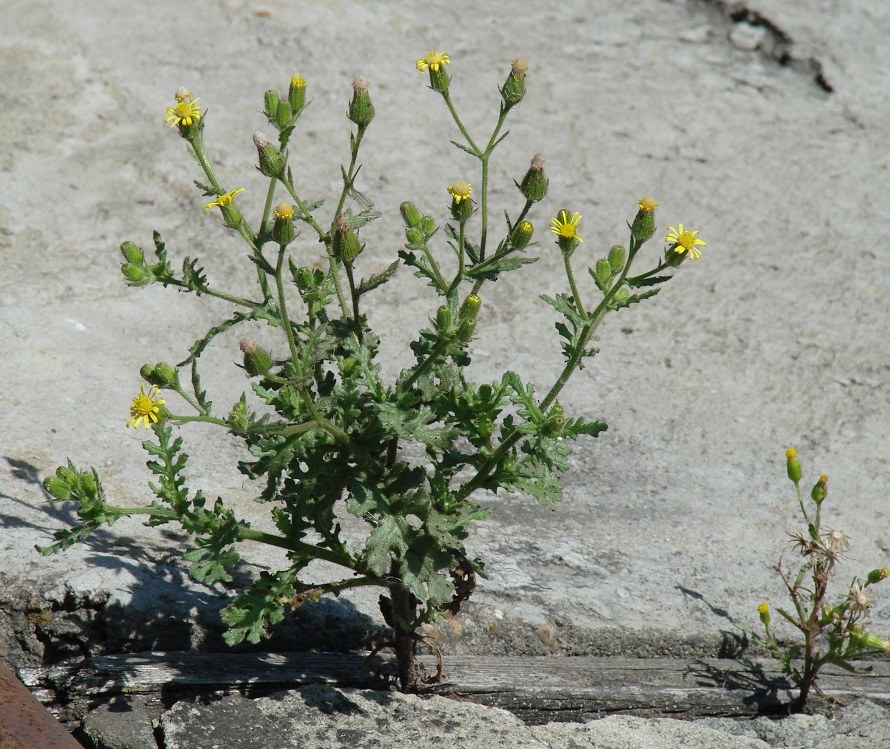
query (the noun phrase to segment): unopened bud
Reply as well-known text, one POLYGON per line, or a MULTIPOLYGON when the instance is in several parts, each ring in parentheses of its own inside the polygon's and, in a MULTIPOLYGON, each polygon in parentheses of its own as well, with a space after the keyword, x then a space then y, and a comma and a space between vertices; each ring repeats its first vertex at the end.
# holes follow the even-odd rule
POLYGON ((267 90, 264 95, 264 113, 269 121, 272 123, 276 122, 277 118, 277 112, 279 101, 279 97, 277 92, 273 90, 267 90))
POLYGON ((405 201, 400 206, 400 213, 407 228, 415 228, 419 227, 421 220, 420 213, 412 201, 405 201))
POLYGON ((129 240, 121 244, 120 249, 123 256, 128 263, 138 264, 142 264, 145 259, 143 250, 129 240))
POLYGON ((141 286, 145 285, 150 282, 150 278, 146 270, 142 265, 138 265, 131 263, 126 263, 121 267, 121 271, 130 285, 141 286))
POLYGON ((450 309, 447 305, 443 305, 438 308, 437 313, 436 323, 439 330, 446 331, 451 327, 452 321, 452 314, 450 309))
POLYGON ((525 85, 525 78, 528 67, 528 63, 524 57, 518 57, 511 61, 511 70, 501 91, 502 97, 508 109, 521 102, 526 92, 525 85))
POLYGON ((281 246, 285 246, 292 242, 295 236, 293 219, 294 213, 293 207, 288 203, 282 201, 274 210, 274 221, 272 231, 272 239, 281 246))
POLYGON ((476 324, 475 320, 468 319, 461 322, 458 328, 456 336, 461 342, 468 342, 472 337, 475 331, 476 324))
POLYGON ((375 114, 374 107, 370 99, 368 91, 369 83, 364 77, 359 76, 354 79, 353 84, 354 94, 348 112, 348 118, 353 122, 360 127, 366 127, 372 120, 375 114))
POLYGON ((527 200, 534 202, 540 201, 546 196, 549 184, 549 180, 544 171, 544 162, 543 158, 539 153, 532 158, 530 167, 523 179, 521 184, 516 183, 520 190, 527 200))
POLYGON ((642 243, 651 238, 655 230, 654 217, 655 211, 658 207, 657 201, 649 197, 640 198, 638 205, 639 209, 631 227, 631 231, 632 235, 637 242, 642 243))
POLYGON ((273 363, 271 355, 268 351, 259 346, 252 338, 244 338, 239 342, 239 347, 243 354, 243 362, 244 368, 250 376, 261 376, 266 374, 271 368, 273 363))
POLYGON ((885 579, 890 576, 890 569, 884 567, 876 569, 870 571, 866 579, 868 585, 873 585, 885 579))
POLYGON ((534 228, 531 222, 527 221, 522 221, 514 228, 510 238, 511 246, 520 250, 526 248, 529 244, 533 235, 534 228))
POLYGON ((43 489, 55 500, 60 501, 64 501, 71 498, 71 488, 66 482, 56 477, 47 477, 43 482, 43 489))
POLYGON ((292 76, 289 84, 288 99, 293 115, 302 110, 305 105, 305 101, 307 82, 303 76, 296 72, 292 76))
POLYGON ((481 304, 481 300, 479 296, 475 294, 471 294, 467 296, 462 305, 459 312, 459 318, 462 323, 468 320, 476 320, 481 304))
POLYGON ((827 486, 828 476, 823 473, 811 491, 811 498, 818 505, 823 501, 827 495, 827 486))
POLYGON ((608 261, 610 266, 611 272, 618 275, 624 268, 626 257, 626 249, 620 245, 614 245, 610 250, 608 257, 608 261))
POLYGON ((155 385, 161 389, 170 389, 175 388, 178 382, 178 375, 175 368, 165 362, 159 362, 154 366, 151 378, 145 378, 148 383, 155 385))
POLYGON ((594 275, 598 286, 603 290, 607 290, 612 276, 612 272, 610 262, 605 259, 599 259, 596 263, 594 271, 594 275))
POLYGON ((341 214, 335 220, 335 225, 332 242, 332 247, 334 256, 350 264, 363 249, 356 234, 351 228, 347 217, 341 214))
POLYGON ((253 141, 258 151, 259 163, 259 170, 265 175, 271 177, 282 177, 284 173, 286 162, 286 158, 271 142, 261 131, 257 131, 253 137, 253 141))
POLYGON ((424 234, 418 229, 412 228, 407 230, 406 237, 408 244, 415 247, 422 247, 424 240, 424 234))
POLYGON ((436 231, 436 223, 434 217, 425 214, 421 219, 420 228, 425 235, 430 236, 436 231))
POLYGON ((850 640, 856 647, 862 650, 874 650, 887 651, 890 647, 890 643, 883 640, 875 634, 867 632, 850 632, 850 640))
POLYGON ((788 448, 786 451, 786 455, 787 473, 788 477, 793 483, 797 484, 800 480, 802 476, 802 471, 797 455, 798 457, 797 451, 793 448, 788 448))
POLYGON ((760 604, 757 608, 759 615, 760 620, 764 626, 767 626, 770 622, 771 619, 769 609, 769 605, 765 602, 760 604))
POLYGON ((280 100, 277 107, 275 121, 275 125, 277 129, 281 130, 288 126, 291 122, 293 114, 290 104, 287 100, 280 100))

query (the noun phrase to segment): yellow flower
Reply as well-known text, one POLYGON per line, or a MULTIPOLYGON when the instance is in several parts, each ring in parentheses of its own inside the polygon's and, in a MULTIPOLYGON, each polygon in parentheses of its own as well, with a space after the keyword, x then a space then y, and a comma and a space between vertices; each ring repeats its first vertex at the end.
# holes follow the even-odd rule
POLYGON ((170 122, 172 127, 182 125, 187 127, 192 125, 194 121, 200 120, 201 114, 201 109, 196 103, 198 99, 190 100, 191 93, 182 89, 177 92, 176 98, 177 103, 174 107, 167 107, 165 122, 170 122), (179 97, 187 94, 187 96, 179 97))
POLYGON ((133 400, 130 412, 132 418, 127 423, 127 427, 133 426, 137 429, 142 421, 146 429, 150 427, 150 422, 157 423, 161 405, 165 403, 165 400, 158 397, 159 392, 156 386, 152 385, 147 394, 144 390, 144 385, 140 385, 140 394, 133 400))
POLYGON ((425 57, 418 60, 416 64, 417 71, 424 72, 429 68, 435 72, 439 72, 442 66, 450 63, 449 54, 444 52, 429 51, 425 57))
POLYGON ((471 196, 472 189, 470 184, 462 180, 447 188, 453 199, 456 204, 460 204, 463 200, 467 200, 471 196))
POLYGON ((235 195, 246 190, 243 188, 238 188, 234 190, 218 196, 216 200, 204 205, 205 210, 209 210, 214 207, 217 206, 224 208, 232 204, 235 195))
POLYGON ((700 232, 694 231, 684 230, 683 224, 678 224, 678 228, 670 227, 665 242, 670 245, 672 250, 678 255, 687 252, 693 259, 697 259, 701 257, 701 252, 698 250, 697 245, 705 246, 706 242, 695 237, 700 232))
POLYGON ((292 219, 294 215, 294 211, 292 205, 285 202, 283 202, 276 206, 273 212, 276 218, 283 220, 292 219))
POLYGON ((757 610, 759 614, 760 620, 766 627, 770 622, 771 617, 770 616, 768 603, 765 602, 758 605, 757 610))
POLYGON ((566 210, 562 210, 557 218, 552 218, 551 221, 552 226, 551 231, 560 237, 568 240, 575 239, 580 243, 584 241, 577 233, 577 228, 580 222, 581 218, 580 214, 576 212, 569 218, 566 210))
POLYGON ((644 197, 639 200, 638 204, 639 210, 644 211, 650 212, 654 211, 658 208, 658 204, 653 198, 649 197, 644 197))

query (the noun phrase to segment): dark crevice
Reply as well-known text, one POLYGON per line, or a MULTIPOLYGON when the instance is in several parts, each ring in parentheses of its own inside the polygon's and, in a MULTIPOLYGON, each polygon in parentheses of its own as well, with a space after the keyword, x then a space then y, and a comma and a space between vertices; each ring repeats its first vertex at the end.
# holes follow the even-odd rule
POLYGON ((794 40, 788 33, 763 14, 740 3, 723 0, 694 0, 694 3, 704 8, 715 26, 725 32, 726 38, 730 39, 734 26, 741 24, 763 30, 764 34, 762 39, 751 52, 757 52, 762 58, 794 71, 809 79, 822 91, 829 94, 835 90, 828 80, 820 60, 813 57, 799 57, 794 54, 794 40))

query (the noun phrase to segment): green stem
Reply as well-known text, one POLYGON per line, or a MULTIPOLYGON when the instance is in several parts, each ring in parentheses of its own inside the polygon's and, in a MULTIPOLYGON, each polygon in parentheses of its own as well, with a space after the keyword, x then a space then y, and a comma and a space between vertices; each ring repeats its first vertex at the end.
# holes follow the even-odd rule
POLYGON ((465 230, 466 220, 461 220, 459 225, 458 242, 459 247, 458 264, 458 268, 454 278, 447 290, 445 296, 448 297, 456 290, 463 278, 465 257, 465 230))
POLYGON ((352 264, 351 262, 344 262, 344 268, 345 268, 352 301, 353 319, 355 323, 358 340, 360 344, 362 340, 362 332, 359 314, 359 298, 355 285, 352 264))
POLYGON ((436 347, 428 356, 424 361, 419 364, 407 380, 402 383, 399 389, 400 392, 405 392, 445 351, 450 342, 449 338, 439 341, 436 347))
POLYGON ((339 216, 342 212, 345 201, 355 175, 354 171, 361 142, 368 125, 358 125, 355 138, 351 142, 352 149, 351 158, 349 169, 344 180, 344 186, 334 215, 339 216))
POLYGON ((581 315, 586 316, 582 300, 577 288, 575 279, 570 261, 571 253, 563 252, 564 265, 566 273, 570 286, 575 304, 577 309, 581 315))
POLYGON ((263 543, 290 551, 295 551, 310 557, 324 560, 355 571, 362 571, 353 559, 324 548, 302 542, 240 526, 239 531, 240 540, 249 540, 263 543))

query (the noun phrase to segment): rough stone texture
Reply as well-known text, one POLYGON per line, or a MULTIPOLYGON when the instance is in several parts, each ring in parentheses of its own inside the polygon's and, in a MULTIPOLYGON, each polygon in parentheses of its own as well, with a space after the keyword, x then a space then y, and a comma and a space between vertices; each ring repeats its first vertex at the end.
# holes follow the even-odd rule
POLYGON ((109 704, 100 706, 86 715, 82 724, 82 732, 93 744, 98 749, 158 749, 152 728, 152 720, 144 699, 138 696, 132 697, 119 697, 109 704))
MULTIPOLYGON (((333 196, 349 136, 345 111, 354 74, 367 76, 378 114, 367 137, 359 186, 385 215, 367 229, 361 272, 381 270, 402 244, 397 205, 407 197, 444 216, 449 183, 472 176, 470 162, 447 143, 457 135, 441 103, 412 66, 428 48, 451 52, 454 100, 474 134, 490 128, 509 58, 521 53, 530 60, 529 92, 492 167, 491 220, 517 207, 513 186, 536 151, 546 158, 552 191, 534 214, 542 259, 486 297, 472 374, 484 381, 508 365, 545 389, 559 368, 550 311, 532 299, 564 288, 559 259, 548 238, 547 219, 564 205, 583 214, 583 250, 593 261, 624 237, 639 196, 659 199, 658 224, 694 226, 708 242, 704 260, 686 264, 658 298, 612 318, 601 331, 601 353, 560 399, 569 414, 608 420, 611 430, 576 450, 563 502, 551 513, 518 496, 488 498, 493 515, 472 533, 469 550, 487 561, 488 573, 466 614, 438 635, 458 651, 727 655, 739 646, 733 622, 755 624, 754 605, 783 595, 772 568, 796 512, 781 457, 788 444, 800 449, 808 481, 822 471, 832 476, 828 520, 853 537, 854 551, 839 578, 887 564, 890 544, 885 488, 890 453, 889 340, 890 256, 886 249, 890 70, 890 5, 859 0, 752 0, 744 10, 722 0, 542 3, 424 4, 385 1, 210 0, 203 3, 5 0, 0 65, 13 72, 2 83, 0 234, 0 374, 3 423, 0 427, 0 642, 11 665, 122 650, 220 646, 216 611, 234 591, 190 583, 180 561, 181 535, 128 520, 51 560, 32 551, 72 519, 69 508, 47 504, 39 481, 67 458, 99 469, 113 502, 146 502, 143 437, 123 429, 144 361, 179 360, 195 337, 229 313, 222 305, 159 289, 127 290, 117 272, 121 240, 149 246, 152 228, 163 232, 173 257, 199 256, 217 287, 253 293, 243 253, 191 182, 200 175, 162 116, 175 88, 187 84, 208 108, 207 144, 224 185, 247 187, 238 204, 255 217, 264 195, 250 135, 261 126, 261 92, 284 87, 294 67, 308 77, 313 102, 291 143, 300 186, 314 199, 333 196)), ((351 594, 290 622, 271 646, 343 647, 368 643, 381 623, 374 592, 351 594)), ((191 484, 228 501, 258 529, 270 526, 235 467, 239 446, 214 430, 187 430, 191 484)), ((390 374, 407 361, 406 344, 433 308, 424 287, 403 272, 390 292, 369 299, 372 324, 393 330, 380 357, 390 374)), ((243 388, 234 339, 209 353, 205 381, 218 405, 233 403, 243 388)), ((279 552, 245 548, 254 571, 282 563, 279 552)), ((872 616, 879 634, 890 636, 890 607, 884 594, 872 616)), ((296 249, 310 263, 318 248, 309 240, 296 249)), ((354 520, 345 526, 355 544, 363 531, 354 520)))

